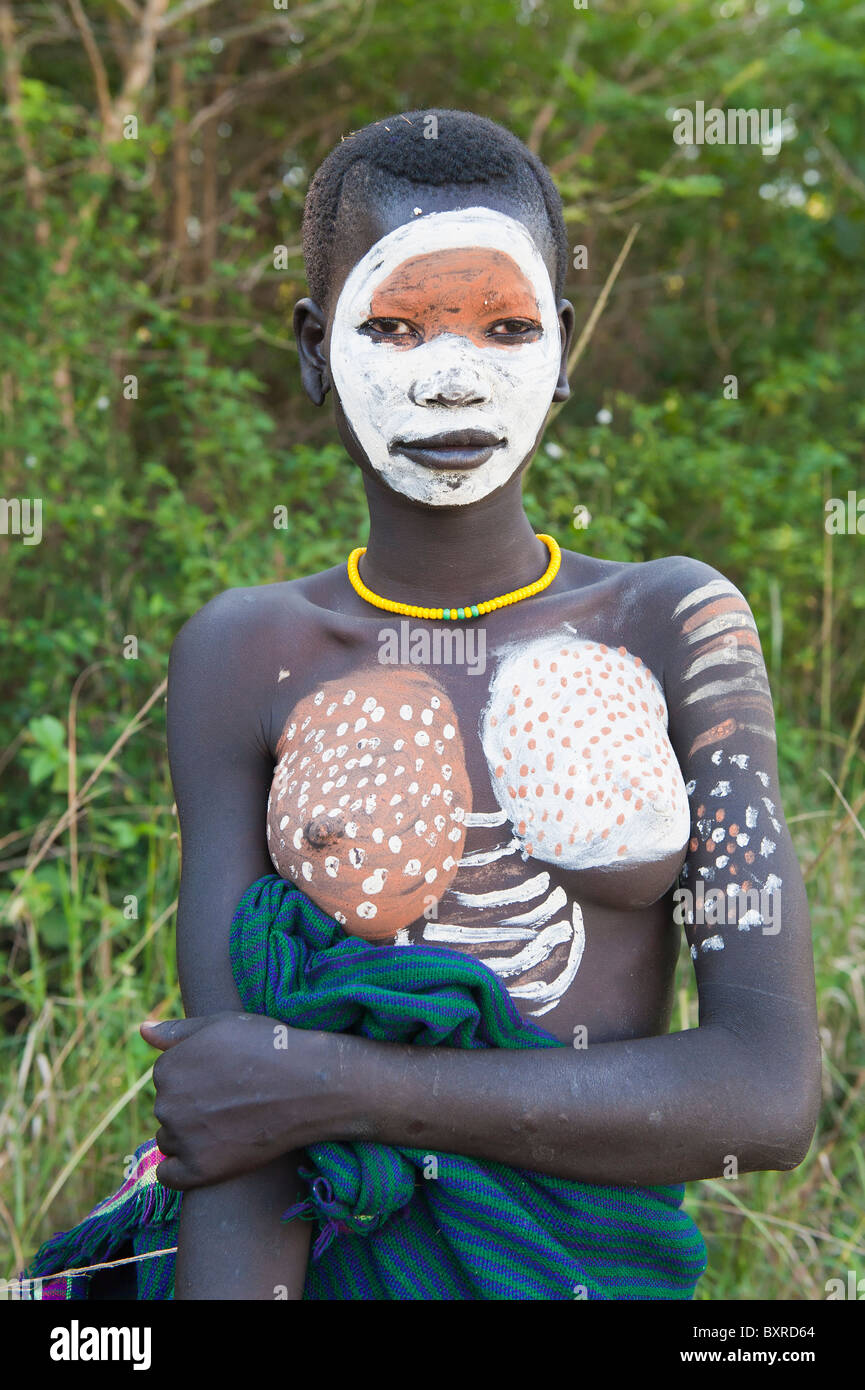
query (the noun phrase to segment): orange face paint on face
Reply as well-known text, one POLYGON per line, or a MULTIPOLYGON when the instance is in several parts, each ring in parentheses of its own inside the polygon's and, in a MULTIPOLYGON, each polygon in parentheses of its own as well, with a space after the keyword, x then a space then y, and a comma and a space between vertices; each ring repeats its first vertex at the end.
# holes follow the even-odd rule
MULTIPOLYGON (((532 339, 537 335, 524 329, 515 334, 489 332, 498 320, 523 319, 540 329, 540 312, 531 283, 509 255, 489 247, 447 248, 407 259, 374 291, 370 303, 370 318, 401 320, 416 328, 426 342, 441 332, 455 333, 469 338, 477 347, 519 346, 514 337, 532 339)), ((408 347, 414 340, 411 334, 401 334, 408 347)))

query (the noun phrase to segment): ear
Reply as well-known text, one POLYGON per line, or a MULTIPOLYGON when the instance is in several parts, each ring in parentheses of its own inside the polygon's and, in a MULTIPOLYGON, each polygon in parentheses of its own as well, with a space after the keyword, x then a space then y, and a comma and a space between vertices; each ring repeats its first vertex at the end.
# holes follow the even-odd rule
POLYGON ((299 353, 302 383, 307 394, 316 406, 321 406, 331 385, 329 370, 322 348, 326 332, 327 323, 325 314, 311 298, 305 298, 298 301, 294 308, 293 327, 299 353))
POLYGON ((562 342, 560 374, 552 399, 557 402, 564 402, 570 397, 570 389, 567 377, 567 363, 575 328, 575 311, 571 302, 563 299, 558 302, 557 308, 562 342))

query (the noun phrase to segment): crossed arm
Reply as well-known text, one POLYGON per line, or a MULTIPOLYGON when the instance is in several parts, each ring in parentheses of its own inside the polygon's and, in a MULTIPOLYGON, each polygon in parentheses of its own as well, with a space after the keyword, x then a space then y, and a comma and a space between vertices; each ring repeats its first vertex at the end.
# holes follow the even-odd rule
POLYGON ((672 741, 688 785, 693 831, 678 898, 697 978, 700 1027, 666 1036, 539 1051, 422 1049, 294 1030, 288 1050, 275 1051, 268 1021, 242 1013, 228 958, 228 923, 246 886, 272 869, 261 829, 273 760, 256 711, 265 707, 261 652, 269 647, 241 590, 222 595, 187 624, 173 648, 169 685, 169 750, 183 838, 183 867, 178 922, 178 964, 187 1022, 163 1024, 156 1078, 162 1182, 184 1189, 176 1297, 217 1298, 301 1297, 309 1237, 307 1223, 278 1224, 278 1215, 299 1195, 295 1153, 317 1139, 363 1139, 461 1153, 597 1184, 662 1184, 719 1176, 734 1156, 739 1171, 794 1168, 807 1153, 819 1105, 819 1050, 808 912, 804 888, 780 804, 771 704, 759 642, 747 602, 715 570, 685 558, 669 566, 652 601, 672 625, 664 679, 672 741))

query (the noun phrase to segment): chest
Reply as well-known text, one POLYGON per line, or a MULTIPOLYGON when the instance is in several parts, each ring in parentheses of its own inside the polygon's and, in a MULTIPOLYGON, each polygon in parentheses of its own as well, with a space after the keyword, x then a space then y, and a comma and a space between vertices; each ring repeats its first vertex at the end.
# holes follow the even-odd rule
POLYGON ((678 871, 689 830, 688 801, 681 772, 670 742, 662 687, 649 669, 625 648, 579 639, 566 624, 496 650, 483 671, 434 662, 365 661, 345 675, 315 687, 293 705, 280 737, 267 811, 268 849, 278 872, 294 881, 350 931, 382 942, 430 920, 463 924, 467 913, 473 933, 502 920, 499 896, 533 911, 532 893, 552 891, 626 906, 657 899, 678 871))

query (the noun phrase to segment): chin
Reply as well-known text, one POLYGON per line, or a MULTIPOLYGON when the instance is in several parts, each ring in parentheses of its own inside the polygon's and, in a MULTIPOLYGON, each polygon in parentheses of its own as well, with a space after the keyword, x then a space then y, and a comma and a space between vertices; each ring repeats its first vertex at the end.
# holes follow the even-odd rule
POLYGON ((393 491, 428 508, 443 508, 471 505, 484 499, 503 488, 526 466, 530 459, 516 459, 501 455, 478 468, 448 471, 428 469, 420 465, 411 465, 409 469, 372 466, 377 476, 393 491))

